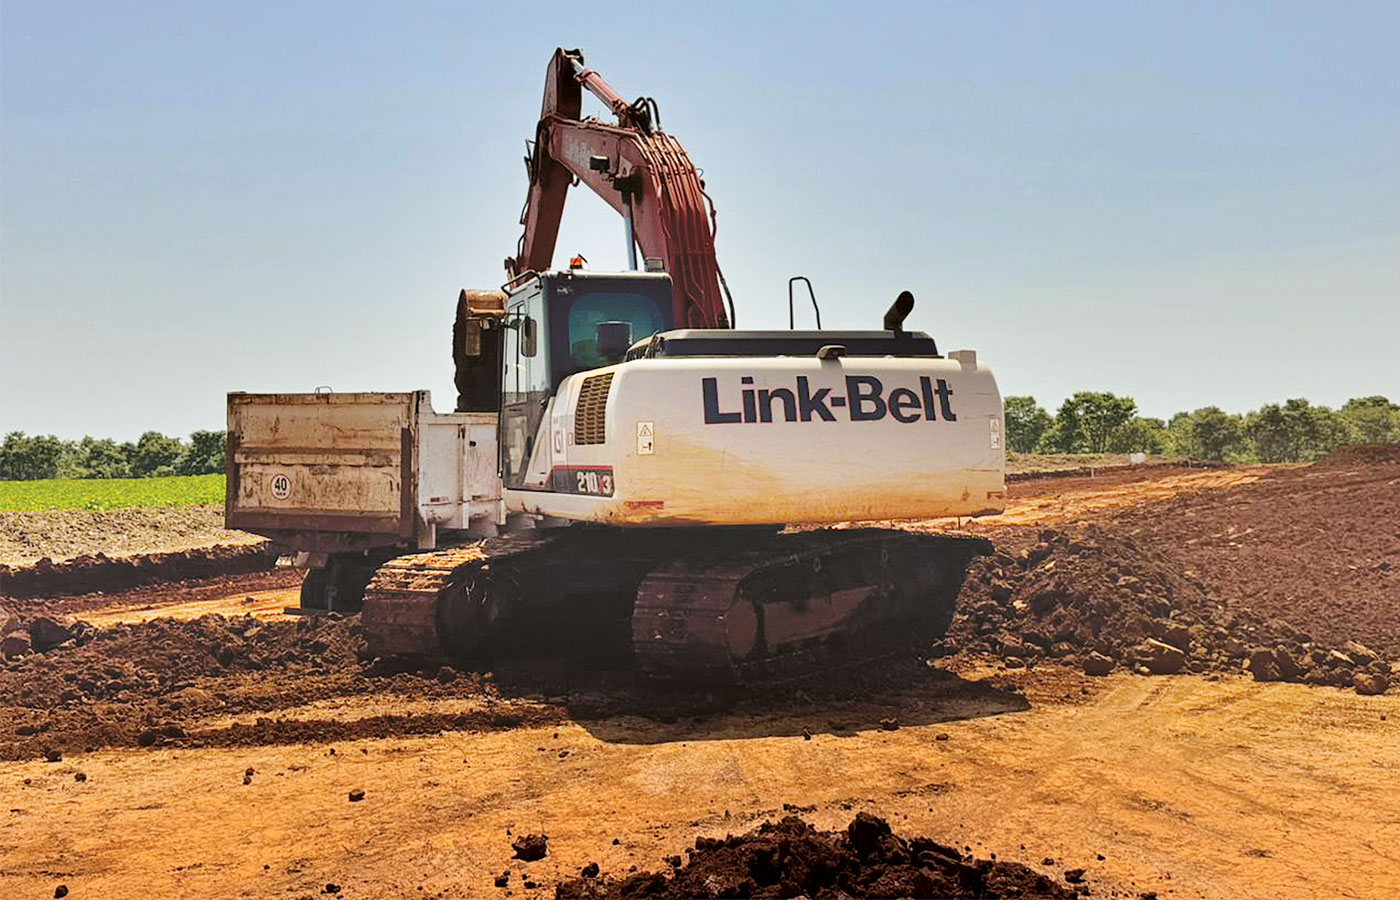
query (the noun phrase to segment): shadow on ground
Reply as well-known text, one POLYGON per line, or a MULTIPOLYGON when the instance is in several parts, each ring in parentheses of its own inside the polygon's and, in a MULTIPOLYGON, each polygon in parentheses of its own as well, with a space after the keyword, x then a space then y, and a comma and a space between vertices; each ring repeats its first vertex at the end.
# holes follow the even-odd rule
POLYGON ((559 669, 557 663, 518 664, 495 672, 495 685, 503 696, 543 700, 562 705, 569 718, 601 740, 613 743, 650 744, 676 741, 727 740, 823 734, 847 736, 864 731, 928 725, 1029 710, 1029 701, 1015 690, 964 678, 913 659, 894 659, 848 667, 798 681, 722 690, 703 685, 663 688, 634 685, 628 673, 614 670, 559 669))

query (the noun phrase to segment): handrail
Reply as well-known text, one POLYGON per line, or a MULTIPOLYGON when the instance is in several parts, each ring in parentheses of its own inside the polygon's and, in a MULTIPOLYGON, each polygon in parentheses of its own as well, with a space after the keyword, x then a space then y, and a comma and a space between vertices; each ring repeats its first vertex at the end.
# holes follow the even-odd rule
POLYGON ((788 282, 789 302, 789 330, 795 330, 794 293, 794 285, 798 280, 806 284, 814 311, 817 329, 822 329, 819 309, 811 282, 806 276, 799 275, 791 277, 788 282))

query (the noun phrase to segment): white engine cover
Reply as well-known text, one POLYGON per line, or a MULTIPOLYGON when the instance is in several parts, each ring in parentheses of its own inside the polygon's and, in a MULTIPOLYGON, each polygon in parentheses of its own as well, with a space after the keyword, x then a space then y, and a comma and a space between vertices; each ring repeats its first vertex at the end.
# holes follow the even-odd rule
POLYGON ((1003 409, 995 378, 968 350, 947 359, 896 357, 681 357, 641 359, 569 377, 560 387, 536 441, 528 483, 538 489, 504 492, 508 510, 570 519, 639 526, 811 523, 1000 513, 1005 503, 1003 409), (600 436, 597 416, 577 416, 579 395, 586 382, 611 374, 600 436))

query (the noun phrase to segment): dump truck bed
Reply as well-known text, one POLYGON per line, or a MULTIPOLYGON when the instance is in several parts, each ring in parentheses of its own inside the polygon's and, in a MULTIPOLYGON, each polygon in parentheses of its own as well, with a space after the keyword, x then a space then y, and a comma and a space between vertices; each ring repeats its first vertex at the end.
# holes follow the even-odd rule
POLYGON ((409 543, 432 547, 437 529, 467 529, 473 519, 495 518, 497 507, 495 443, 496 415, 478 413, 434 414, 428 391, 386 393, 232 394, 228 396, 228 479, 225 510, 226 527, 266 535, 293 549, 331 551, 409 543))

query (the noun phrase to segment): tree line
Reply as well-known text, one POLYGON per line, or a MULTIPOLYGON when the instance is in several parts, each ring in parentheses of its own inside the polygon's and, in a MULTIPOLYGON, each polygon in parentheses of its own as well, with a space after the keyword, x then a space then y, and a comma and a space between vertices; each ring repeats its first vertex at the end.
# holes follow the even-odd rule
MULTIPOLYGON (((1005 397, 1006 444, 1011 451, 1072 453, 1135 452, 1236 462, 1281 462, 1317 460, 1342 444, 1400 442, 1400 406, 1381 396, 1354 398, 1336 410, 1298 398, 1242 414, 1229 414, 1214 406, 1178 413, 1169 420, 1139 416, 1135 400, 1105 392, 1078 392, 1064 402, 1053 416, 1030 396, 1005 397)), ((16 431, 6 435, 0 447, 0 480, 30 480, 54 478, 119 478, 222 473, 225 469, 225 431, 194 431, 186 440, 149 430, 133 443, 88 437, 68 442, 51 435, 32 436, 16 431)))
POLYGON ((1139 416, 1135 400, 1105 392, 1079 392, 1065 401, 1053 417, 1030 396, 1005 397, 1005 422, 1008 449, 1019 452, 1050 452, 1067 453, 1138 452, 1234 462, 1298 462, 1318 460, 1340 445, 1358 443, 1386 443, 1400 441, 1400 406, 1381 396, 1353 398, 1337 410, 1297 398, 1241 414, 1226 413, 1215 405, 1176 414, 1169 420, 1139 416))
POLYGON ((0 480, 32 480, 56 478, 120 478, 223 473, 225 469, 226 431, 195 431, 186 439, 168 436, 155 431, 144 432, 136 442, 120 442, 86 436, 79 440, 64 441, 52 435, 29 436, 19 431, 7 433, 0 447, 0 480))

